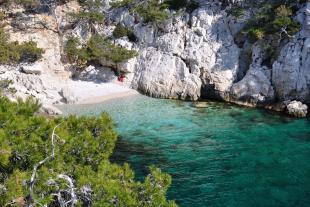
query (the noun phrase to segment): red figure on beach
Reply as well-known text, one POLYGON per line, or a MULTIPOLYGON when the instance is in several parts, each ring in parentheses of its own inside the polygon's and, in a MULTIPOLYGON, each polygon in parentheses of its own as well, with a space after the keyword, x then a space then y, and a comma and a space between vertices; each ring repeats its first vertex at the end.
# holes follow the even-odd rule
POLYGON ((118 77, 118 81, 123 82, 125 78, 125 76, 126 75, 122 74, 118 77))

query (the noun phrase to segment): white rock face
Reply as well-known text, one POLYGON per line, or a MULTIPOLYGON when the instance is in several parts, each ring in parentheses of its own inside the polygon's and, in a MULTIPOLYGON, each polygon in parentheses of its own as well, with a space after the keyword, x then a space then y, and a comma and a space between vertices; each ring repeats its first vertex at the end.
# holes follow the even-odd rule
POLYGON ((28 65, 21 65, 21 71, 27 74, 31 74, 40 75, 42 74, 42 66, 38 64, 30 64, 28 65))
MULTIPOLYGON (((136 60, 136 64, 132 64, 128 67, 134 67, 133 71, 135 71, 133 76, 131 86, 141 91, 152 96, 166 98, 175 98, 197 100, 201 95, 201 87, 206 88, 212 88, 212 91, 203 90, 203 95, 208 97, 210 93, 216 92, 220 98, 225 98, 225 93, 229 92, 232 85, 237 78, 239 57, 240 49, 235 45, 228 23, 224 17, 226 13, 222 13, 218 6, 214 4, 208 4, 193 12, 191 16, 187 14, 176 17, 157 27, 140 23, 133 25, 129 25, 133 30, 138 40, 137 46, 140 54, 136 60)), ((124 24, 128 24, 127 23, 120 21, 124 24)))
POLYGON ((268 103, 272 102, 274 99, 274 90, 271 84, 270 79, 270 71, 268 71, 268 68, 260 67, 256 68, 252 66, 251 66, 250 70, 249 70, 244 78, 239 82, 233 85, 232 89, 231 90, 231 101, 237 100, 239 101, 243 101, 249 103, 253 105, 268 103))
POLYGON ((138 67, 136 68, 135 75, 132 82, 133 83, 132 87, 149 95, 154 97, 165 98, 183 99, 196 100, 199 98, 200 92, 201 80, 196 76, 190 73, 188 68, 181 58, 164 53, 153 48, 149 48, 144 50, 141 50, 137 62, 138 67))
POLYGON ((297 101, 293 101, 291 102, 287 105, 287 109, 288 113, 289 114, 296 117, 306 117, 307 115, 307 109, 308 109, 307 105, 306 105, 301 102, 297 101))
MULTIPOLYGON (((192 28, 186 32, 186 46, 182 56, 185 59, 193 65, 196 65, 201 68, 203 85, 207 88, 213 87, 212 88, 221 98, 225 97, 225 93, 229 91, 233 83, 237 77, 239 61, 239 56, 240 50, 234 43, 233 37, 229 29, 228 23, 221 12, 217 11, 217 7, 208 6, 210 7, 202 7, 194 12, 191 21, 192 28)), ((204 91, 206 97, 211 91, 204 91)))
POLYGON ((296 99, 306 102, 310 103, 310 1, 305 8, 299 13, 298 17, 299 21, 303 24, 303 29, 298 34, 294 36, 293 40, 288 43, 282 50, 280 55, 277 61, 273 65, 272 84, 274 85, 277 97, 281 100, 285 100, 296 99))
POLYGON ((118 79, 117 78, 114 73, 110 68, 100 67, 89 66, 86 68, 78 74, 78 76, 80 80, 98 82, 114 82, 118 79))
MULTIPOLYGON (((297 18, 302 24, 304 28, 289 41, 283 48, 277 60, 270 69, 263 65, 263 52, 259 46, 247 43, 241 49, 236 45, 234 36, 239 32, 251 15, 251 11, 245 11, 241 18, 227 17, 226 12, 222 10, 220 1, 216 0, 211 1, 195 0, 202 5, 190 14, 177 15, 161 24, 144 24, 141 19, 131 14, 127 8, 115 9, 110 11, 107 20, 107 25, 100 26, 94 25, 98 33, 111 38, 115 26, 120 23, 132 30, 137 38, 137 42, 130 42, 126 37, 114 40, 115 44, 138 51, 140 55, 123 63, 118 64, 117 68, 126 73, 125 81, 120 84, 124 86, 133 88, 153 97, 196 100, 201 97, 208 98, 216 98, 237 103, 244 102, 254 105, 270 103, 275 100, 297 100, 306 103, 310 103, 310 2, 298 14, 297 18), (252 53, 252 58, 246 55, 252 53), (244 63, 245 58, 249 60, 244 63)), ((74 103, 83 97, 73 94, 68 85, 72 84, 71 88, 76 88, 82 84, 73 82, 69 78, 70 74, 67 70, 71 65, 66 65, 61 61, 62 55, 63 39, 71 35, 78 37, 85 43, 91 35, 89 25, 81 23, 71 30, 67 30, 64 38, 55 32, 58 21, 61 28, 67 28, 70 22, 64 13, 72 10, 77 11, 80 7, 75 3, 71 2, 57 8, 57 21, 48 15, 40 14, 30 16, 20 15, 12 25, 20 29, 12 32, 11 39, 21 41, 35 40, 39 46, 45 50, 42 60, 32 66, 23 66, 23 73, 16 69, 0 68, 0 79, 8 78, 14 81, 13 85, 17 91, 16 96, 26 97, 32 96, 47 104, 64 103, 74 103)), ((103 89, 99 86, 104 82, 114 82, 118 83, 113 71, 106 68, 116 68, 115 64, 103 59, 99 61, 105 67, 89 67, 78 74, 78 78, 83 81, 82 85, 89 86, 85 81, 92 82, 92 87, 103 89)), ((228 1, 241 5, 246 2, 244 0, 228 1)), ((110 0, 104 0, 106 6, 102 10, 108 9, 110 0)), ((84 95, 89 92, 84 90, 84 95)), ((304 110, 304 106, 299 106, 304 110)))

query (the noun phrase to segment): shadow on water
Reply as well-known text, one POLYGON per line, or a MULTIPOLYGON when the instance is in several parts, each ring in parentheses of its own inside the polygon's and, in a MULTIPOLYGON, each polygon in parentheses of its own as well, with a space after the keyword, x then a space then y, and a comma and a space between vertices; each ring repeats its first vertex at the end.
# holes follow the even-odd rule
MULTIPOLYGON (((91 106, 87 109, 83 108, 84 112, 98 114, 103 110, 109 112, 117 124, 117 130, 120 135, 114 153, 110 158, 111 162, 122 163, 126 162, 130 164, 136 175, 137 180, 142 180, 148 173, 148 166, 155 165, 172 176, 172 184, 168 191, 168 199, 175 199, 179 206, 189 207, 220 206, 244 207, 251 206, 280 206, 291 207, 310 206, 310 136, 310 119, 296 119, 270 111, 236 106, 235 105, 208 101, 207 106, 202 108, 196 107, 190 102, 152 99, 145 97, 133 97, 114 103, 113 101, 97 106, 91 106)), ((69 111, 74 113, 74 108, 70 107, 69 111)))
POLYGON ((163 156, 162 151, 159 145, 155 146, 144 143, 139 143, 130 141, 123 137, 119 137, 114 152, 110 158, 110 162, 120 164, 127 163, 131 165, 135 169, 140 169, 137 173, 136 179, 141 181, 145 175, 146 176, 149 173, 148 166, 168 163, 168 160, 163 156))

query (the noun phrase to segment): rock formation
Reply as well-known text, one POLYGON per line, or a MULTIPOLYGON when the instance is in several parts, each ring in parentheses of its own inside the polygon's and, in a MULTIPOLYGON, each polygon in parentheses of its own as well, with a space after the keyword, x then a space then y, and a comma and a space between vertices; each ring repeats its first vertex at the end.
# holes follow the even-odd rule
MULTIPOLYGON (((303 8, 297 13, 296 20, 302 25, 302 29, 292 37, 282 47, 279 55, 275 62, 269 67, 263 64, 264 53, 258 44, 250 44, 246 42, 240 45, 236 39, 239 32, 251 15, 250 11, 245 11, 240 18, 235 18, 228 14, 227 10, 223 5, 237 4, 241 6, 247 1, 197 1, 201 6, 190 13, 185 12, 179 15, 171 11, 171 18, 163 23, 154 23, 146 24, 139 18, 131 14, 128 8, 109 9, 109 1, 105 0, 106 6, 103 11, 109 10, 107 18, 107 24, 97 28, 99 33, 112 38, 112 33, 116 25, 121 24, 133 31, 137 41, 133 42, 126 37, 114 39, 115 43, 127 48, 137 50, 139 55, 134 58, 117 66, 126 73, 125 85, 153 97, 189 100, 197 100, 201 98, 212 98, 254 106, 262 106, 289 100, 296 100, 308 104, 310 103, 310 3, 305 3, 303 8)), ((40 47, 46 50, 43 60, 37 63, 33 67, 23 66, 21 70, 8 67, 0 75, 0 79, 9 78, 13 80, 18 95, 29 94, 48 104, 66 102, 65 93, 64 84, 55 84, 60 79, 68 79, 72 72, 78 78, 85 81, 102 82, 116 79, 110 69, 104 69, 112 65, 102 59, 103 68, 99 68, 91 66, 82 72, 76 73, 69 64, 62 63, 62 42, 70 35, 74 35, 84 42, 90 37, 89 31, 85 25, 78 24, 59 35, 58 28, 67 28, 70 23, 64 12, 68 11, 76 11, 80 7, 72 1, 57 8, 57 22, 47 15, 38 14, 32 16, 20 15, 17 20, 13 21, 9 29, 13 40, 27 40, 32 39, 38 42, 40 47), (56 81, 53 86, 52 81, 56 81)))

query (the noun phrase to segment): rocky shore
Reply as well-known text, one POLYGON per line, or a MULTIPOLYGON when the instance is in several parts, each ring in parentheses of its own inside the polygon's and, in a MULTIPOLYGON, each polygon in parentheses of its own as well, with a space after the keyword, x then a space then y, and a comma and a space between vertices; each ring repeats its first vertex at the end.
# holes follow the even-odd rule
MULTIPOLYGON (((84 42, 89 38, 89 29, 84 23, 71 25, 67 13, 80 10, 77 2, 72 1, 57 7, 56 18, 52 18, 47 14, 35 14, 30 17, 22 13, 6 30, 10 32, 11 39, 20 41, 35 40, 45 51, 42 60, 32 65, 0 66, 0 80, 8 79, 13 81, 12 87, 16 89, 16 93, 8 95, 12 98, 34 96, 47 108, 54 104, 77 103, 86 103, 90 99, 111 95, 111 93, 121 94, 132 93, 132 89, 153 97, 177 99, 196 101, 202 98, 207 99, 216 99, 243 105, 264 107, 274 110, 286 111, 288 114, 300 117, 306 116, 310 102, 310 3, 305 3, 296 14, 295 20, 301 24, 301 29, 284 43, 276 60, 269 66, 263 65, 265 53, 260 44, 252 44, 238 41, 238 34, 251 16, 251 9, 247 10, 238 18, 228 14, 219 1, 197 1, 200 6, 192 12, 175 15, 164 23, 158 24, 145 24, 142 20, 131 14, 128 8, 119 8, 113 9, 108 6, 110 2, 107 0, 101 11, 108 11, 106 24, 102 26, 98 25, 97 29, 100 34, 113 38, 112 33, 116 26, 121 24, 133 31, 136 38, 134 43, 126 37, 112 39, 115 43, 123 47, 137 51, 139 56, 117 65, 126 75, 124 82, 120 83, 111 69, 111 65, 103 60, 100 67, 95 65, 89 67, 82 71, 78 71, 71 65, 63 60, 63 43, 68 36, 72 35, 84 42), (60 27, 64 32, 60 35, 58 31, 60 27)), ((246 1, 240 1, 241 6, 246 1)), ((18 14, 18 10, 12 12, 18 14)))

